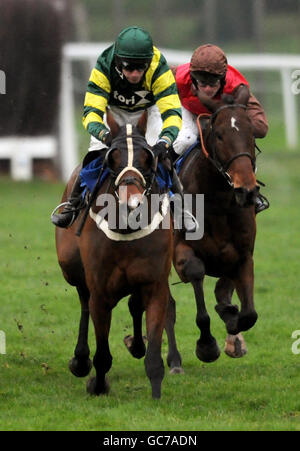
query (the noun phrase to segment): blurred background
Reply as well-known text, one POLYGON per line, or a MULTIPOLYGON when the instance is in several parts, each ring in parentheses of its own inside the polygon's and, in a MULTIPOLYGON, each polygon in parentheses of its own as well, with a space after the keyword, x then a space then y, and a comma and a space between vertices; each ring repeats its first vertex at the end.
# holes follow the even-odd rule
POLYGON ((121 29, 130 25, 140 25, 151 33, 155 45, 164 51, 167 57, 169 49, 176 51, 171 62, 188 62, 194 49, 200 45, 209 42, 220 46, 227 53, 229 62, 236 66, 247 78, 253 91, 265 108, 270 124, 269 134, 259 145, 264 150, 271 152, 293 151, 299 148, 298 124, 299 102, 300 95, 292 94, 292 72, 300 68, 300 0, 184 0, 112 0, 108 2, 104 0, 0 0, 1 7, 0 26, 0 69, 5 75, 5 94, 0 94, 0 174, 9 175, 16 179, 30 179, 35 176, 51 180, 66 179, 71 168, 78 163, 87 150, 89 137, 80 123, 86 86, 91 69, 102 50, 115 40, 121 29), (245 57, 253 55, 273 55, 272 67, 261 69, 261 60, 256 56, 257 67, 246 67, 239 64, 241 56, 245 57), (295 56, 292 63, 284 59, 295 56))

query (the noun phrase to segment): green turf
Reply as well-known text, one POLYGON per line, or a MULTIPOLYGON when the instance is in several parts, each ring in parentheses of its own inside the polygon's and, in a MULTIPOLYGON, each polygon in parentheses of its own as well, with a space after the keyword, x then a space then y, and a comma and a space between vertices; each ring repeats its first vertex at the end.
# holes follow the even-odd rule
MULTIPOLYGON (((174 430, 300 430, 300 355, 292 354, 292 331, 300 329, 299 300, 300 217, 299 213, 300 193, 300 155, 295 152, 272 153, 269 149, 259 159, 259 178, 268 185, 262 191, 270 198, 271 208, 257 217, 258 230, 255 254, 255 301, 259 319, 254 328, 244 334, 249 353, 241 359, 231 359, 223 353, 217 362, 210 364, 201 363, 195 356, 195 344, 199 334, 195 321, 195 304, 190 286, 181 284, 172 286, 172 291, 177 303, 177 338, 185 372, 181 375, 170 375, 166 369, 160 401, 151 400, 150 385, 145 373, 143 361, 133 359, 122 344, 123 337, 131 332, 132 326, 126 300, 121 301, 114 310, 110 338, 113 365, 109 375, 111 390, 108 396, 94 398, 87 395, 85 386, 87 378, 77 379, 67 369, 68 360, 72 357, 77 335, 79 312, 79 304, 75 290, 64 281, 56 261, 54 230, 49 218, 50 212, 59 201, 64 186, 37 181, 30 183, 14 183, 6 178, 0 178, 1 200, 0 231, 0 329, 6 333, 6 354, 0 354, 0 430, 124 430, 174 430)), ((213 291, 215 280, 209 277, 205 283, 207 307, 211 316, 212 330, 222 349, 226 334, 224 325, 215 312, 213 291)), ((90 332, 90 344, 92 355, 96 347, 92 326, 90 332)), ((164 334, 163 355, 165 361, 167 353, 167 342, 164 334)), ((173 270, 171 282, 179 278, 173 270)))

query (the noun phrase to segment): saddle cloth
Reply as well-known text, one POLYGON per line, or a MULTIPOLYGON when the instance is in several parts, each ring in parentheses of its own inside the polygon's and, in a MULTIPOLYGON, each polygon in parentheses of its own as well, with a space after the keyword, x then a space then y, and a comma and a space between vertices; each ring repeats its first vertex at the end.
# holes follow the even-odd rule
MULTIPOLYGON (((91 192, 93 191, 103 164, 104 158, 103 156, 99 156, 86 165, 85 167, 81 169, 80 175, 81 183, 81 187, 83 187, 83 198, 85 195, 87 190, 91 192)), ((172 194, 171 190, 172 184, 171 178, 168 172, 160 162, 158 165, 156 176, 156 180, 160 189, 164 191, 170 191, 170 194, 172 194)), ((105 168, 101 177, 100 182, 100 187, 102 186, 105 180, 106 180, 110 173, 109 169, 105 168)))
POLYGON ((190 146, 176 161, 175 164, 175 169, 178 175, 181 169, 181 168, 187 157, 193 149, 197 146, 201 147, 200 146, 200 142, 198 140, 190 146))

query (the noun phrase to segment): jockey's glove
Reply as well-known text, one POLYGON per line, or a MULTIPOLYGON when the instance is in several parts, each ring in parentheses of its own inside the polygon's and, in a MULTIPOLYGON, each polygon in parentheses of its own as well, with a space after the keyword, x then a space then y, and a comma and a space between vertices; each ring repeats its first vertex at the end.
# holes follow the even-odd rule
POLYGON ((166 139, 162 138, 160 138, 157 142, 152 148, 152 150, 154 154, 160 161, 167 157, 167 153, 170 146, 170 142, 166 139))
POLYGON ((102 130, 99 135, 99 138, 102 142, 104 144, 109 148, 110 148, 112 141, 112 136, 109 130, 105 129, 107 130, 102 130))
POLYGON ((173 164, 180 156, 180 155, 176 153, 173 147, 174 146, 170 146, 167 152, 167 156, 172 162, 173 164))

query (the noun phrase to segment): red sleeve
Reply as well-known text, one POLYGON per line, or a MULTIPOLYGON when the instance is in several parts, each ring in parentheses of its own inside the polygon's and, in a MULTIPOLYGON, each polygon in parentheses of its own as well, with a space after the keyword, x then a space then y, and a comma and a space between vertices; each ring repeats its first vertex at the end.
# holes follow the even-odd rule
POLYGON ((231 94, 235 88, 242 84, 245 84, 249 89, 249 84, 245 77, 236 69, 228 64, 228 67, 226 75, 226 82, 224 88, 223 93, 227 94, 231 94))
POLYGON ((192 82, 190 75, 190 63, 183 64, 185 65, 178 66, 176 73, 176 81, 180 99, 182 106, 192 113, 197 115, 204 112, 208 112, 208 110, 200 103, 198 98, 192 94, 191 90, 192 82))

